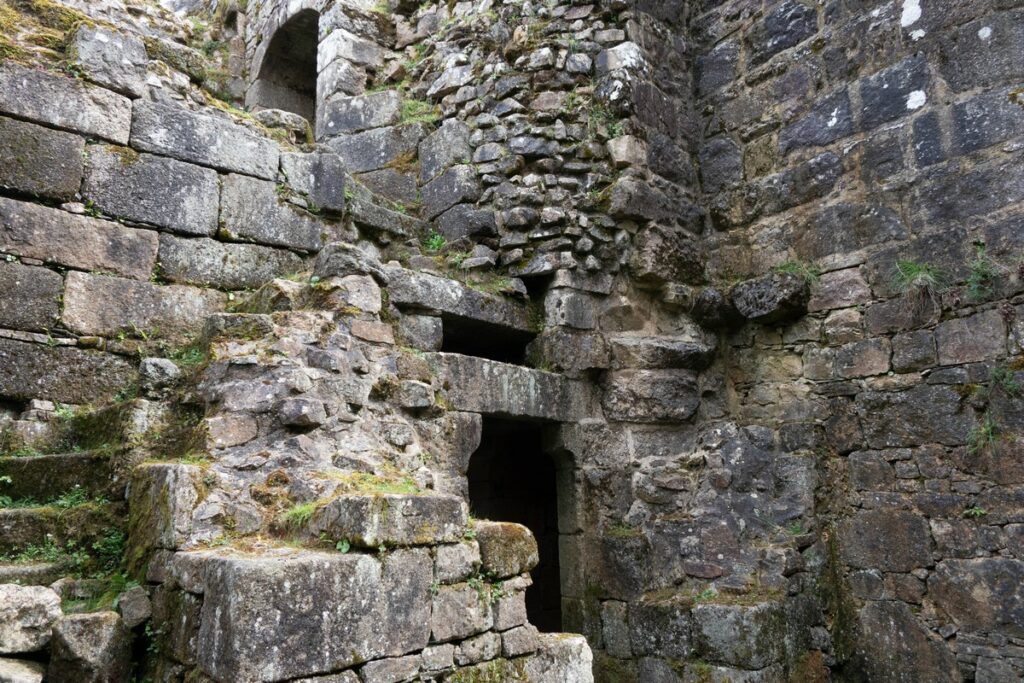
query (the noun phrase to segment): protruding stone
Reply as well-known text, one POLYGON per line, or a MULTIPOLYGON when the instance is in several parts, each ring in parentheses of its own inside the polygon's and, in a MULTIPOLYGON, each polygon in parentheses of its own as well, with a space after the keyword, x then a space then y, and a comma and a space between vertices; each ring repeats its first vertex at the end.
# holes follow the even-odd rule
POLYGON ((47 676, 52 680, 81 681, 85 683, 105 683, 109 681, 128 680, 131 669, 131 636, 120 617, 115 612, 99 612, 84 614, 67 615, 54 630, 53 650, 47 676))
POLYGON ((777 324, 790 321, 805 314, 809 297, 809 288, 805 279, 797 275, 786 273, 774 273, 740 283, 734 286, 730 296, 737 310, 750 321, 765 324, 777 324))
POLYGON ((452 496, 379 493, 381 494, 344 494, 318 508, 310 522, 310 532, 317 537, 322 533, 330 538, 343 539, 359 547, 375 548, 381 545, 392 546, 407 546, 454 542, 462 538, 468 516, 462 499, 452 496))
POLYGON ((274 183, 240 175, 232 174, 222 180, 220 223, 223 231, 232 238, 309 251, 319 250, 322 244, 322 226, 317 220, 297 207, 281 200, 274 183))
POLYGON ((59 595, 49 588, 34 586, 21 586, 13 584, 2 584, 0 588, 0 654, 14 654, 38 651, 50 642, 53 627, 61 616, 61 600, 59 595))
POLYGON ((699 656, 713 662, 753 669, 760 669, 783 659, 785 645, 784 638, 779 636, 785 632, 785 615, 782 603, 763 603, 754 605, 700 604, 695 606, 692 612, 694 645, 699 656))
POLYGON ((700 403, 700 398, 696 378, 692 372, 684 370, 624 370, 611 373, 603 401, 603 406, 607 417, 612 420, 643 423, 670 422, 685 421, 694 415, 700 403))
POLYGON ((134 98, 141 97, 144 92, 148 58, 144 42, 136 36, 89 24, 81 24, 75 33, 67 50, 71 64, 80 69, 88 80, 134 98))
POLYGON ((476 537, 479 544, 483 572, 492 574, 497 578, 505 578, 518 575, 529 571, 535 567, 539 561, 538 547, 534 534, 526 527, 515 523, 482 521, 475 523, 476 537))

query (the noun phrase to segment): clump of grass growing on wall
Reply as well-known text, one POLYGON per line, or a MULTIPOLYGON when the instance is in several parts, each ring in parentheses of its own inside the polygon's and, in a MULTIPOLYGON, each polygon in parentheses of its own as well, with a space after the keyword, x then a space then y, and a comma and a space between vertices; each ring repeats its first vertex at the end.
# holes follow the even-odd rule
POLYGON ((994 447, 999 437, 999 426, 994 416, 990 413, 986 412, 979 423, 972 429, 968 437, 968 453, 973 455, 994 447))
POLYGON ((809 284, 813 284, 819 281, 821 272, 814 264, 793 260, 795 261, 788 261, 775 267, 774 270, 776 273, 793 275, 799 277, 809 284))
POLYGON ((967 296, 974 301, 984 301, 993 295, 1000 270, 999 266, 988 256, 985 245, 979 242, 975 244, 975 255, 968 263, 970 272, 967 281, 967 296))

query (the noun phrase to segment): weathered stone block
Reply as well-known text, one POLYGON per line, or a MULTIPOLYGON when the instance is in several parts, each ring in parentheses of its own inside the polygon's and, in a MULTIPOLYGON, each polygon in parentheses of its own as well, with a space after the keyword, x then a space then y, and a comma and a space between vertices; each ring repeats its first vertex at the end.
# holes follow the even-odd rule
POLYGON ((2 584, 0 588, 0 653, 13 654, 32 652, 42 649, 50 641, 52 629, 62 615, 60 596, 49 588, 33 586, 21 586, 13 584, 2 584))
POLYGON ((840 528, 838 542, 841 556, 845 562, 854 567, 863 568, 876 568, 886 571, 906 572, 913 569, 930 565, 932 540, 926 518, 907 511, 886 509, 861 511, 842 523, 840 528))
POLYGON ((47 676, 53 680, 80 681, 84 683, 101 683, 129 679, 131 670, 131 634, 116 612, 97 612, 95 613, 66 615, 54 629, 52 654, 47 676))
POLYGON ((134 279, 149 280, 156 259, 158 240, 156 232, 128 228, 112 222, 97 220, 29 203, 0 198, 0 249, 8 253, 84 270, 103 270, 134 279))
POLYGON ((429 622, 432 640, 438 642, 443 642, 463 639, 488 630, 493 626, 493 616, 488 591, 481 591, 466 583, 462 583, 449 586, 440 586, 433 598, 429 622))
POLYGON ((363 495, 348 494, 337 497, 317 509, 310 522, 310 530, 313 535, 326 534, 328 538, 344 539, 359 547, 375 548, 383 544, 389 546, 428 545, 438 543, 452 543, 462 538, 468 518, 464 503, 459 497, 438 495, 371 494, 363 495))
POLYGON ((609 383, 603 399, 603 405, 606 416, 611 420, 646 423, 685 421, 695 414, 701 402, 695 374, 685 370, 623 370, 612 372, 609 377, 609 383))
POLYGON ((562 634, 540 634, 540 650, 525 660, 524 667, 526 679, 540 683, 594 683, 593 667, 593 656, 586 639, 582 636, 562 634))
POLYGON ((414 679, 419 671, 421 660, 421 655, 416 654, 403 657, 382 659, 367 663, 360 669, 361 683, 399 683, 403 681, 410 681, 414 679))
POLYGON ((290 187, 300 193, 304 193, 311 203, 322 210, 338 213, 344 212, 346 204, 345 192, 346 184, 346 170, 337 154, 319 150, 311 153, 281 153, 281 169, 290 187))
POLYGON ((73 272, 67 275, 62 322, 70 328, 82 334, 112 336, 122 332, 142 331, 147 334, 174 337, 196 332, 204 317, 223 309, 226 299, 225 295, 219 292, 177 285, 160 286, 145 282, 73 272))
POLYGON ((1019 12, 997 13, 966 23, 952 31, 947 39, 941 41, 941 56, 939 60, 941 73, 953 90, 957 92, 1020 80, 1024 73, 1024 33, 1019 12), (988 29, 985 40, 980 37, 984 32, 988 29))
POLYGON ((469 165, 459 165, 451 168, 426 184, 421 189, 424 213, 425 218, 431 219, 457 204, 464 203, 473 203, 479 198, 481 189, 475 168, 469 165))
POLYGON ((111 30, 101 26, 80 25, 67 49, 70 62, 82 72, 88 80, 134 98, 142 97, 144 91, 148 58, 144 42, 134 35, 111 30))
POLYGON ((70 200, 78 191, 82 176, 84 141, 81 137, 68 133, 57 131, 14 119, 0 118, 0 187, 24 193, 62 200, 70 200))
POLYGON ((514 523, 482 521, 476 523, 476 536, 479 546, 483 572, 492 572, 496 578, 506 578, 527 572, 534 568, 539 561, 537 542, 532 533, 527 527, 514 523))
POLYGON ((290 251, 255 245, 225 243, 206 238, 186 239, 163 233, 160 237, 158 257, 161 276, 173 282, 225 289, 255 289, 275 278, 300 271, 304 265, 302 259, 290 251))
POLYGON ((936 364, 937 360, 935 340, 933 332, 929 330, 918 330, 894 336, 892 341, 893 355, 893 369, 898 372, 909 372, 922 370, 936 364))
POLYGON ((195 113, 178 106, 144 102, 135 104, 132 120, 131 146, 137 149, 164 155, 230 172, 242 173, 272 180, 276 177, 280 153, 274 143, 251 132, 242 126, 225 119, 195 113))
POLYGON ((649 597, 632 604, 629 609, 629 633, 632 652, 635 656, 650 655, 662 656, 676 659, 686 659, 692 655, 690 606, 687 600, 660 599, 649 597))
POLYGON ((572 289, 549 289, 544 298, 544 312, 545 323, 552 326, 567 327, 583 330, 591 330, 597 327, 596 311, 598 307, 596 297, 588 293, 572 289))
POLYGON ((318 123, 318 137, 354 133, 373 128, 391 126, 399 123, 401 117, 402 95, 396 90, 386 90, 378 92, 351 97, 340 97, 329 100, 324 106, 321 120, 318 123))
POLYGON ((506 657, 516 657, 536 651, 539 646, 538 630, 530 624, 526 624, 506 631, 502 635, 502 655, 506 657))
POLYGON ((928 63, 922 54, 905 60, 863 80, 860 85, 861 107, 861 125, 867 131, 889 121, 908 115, 925 105, 927 97, 926 91, 929 84, 928 63))
POLYGON ((233 239, 240 239, 310 251, 317 251, 322 246, 321 224, 294 206, 280 200, 274 183, 232 173, 222 181, 220 223, 224 232, 233 239))
POLYGON ((693 640, 695 649, 702 659, 749 669, 761 669, 782 659, 785 652, 785 616, 783 603, 762 603, 748 606, 737 605, 701 604, 694 607, 692 613, 693 640))
POLYGON ((619 336, 610 339, 614 367, 619 368, 649 369, 672 368, 699 370, 706 368, 713 359, 717 344, 714 338, 709 336, 705 339, 690 341, 681 340, 673 337, 619 336))
POLYGON ((463 543, 440 545, 435 549, 435 576, 437 581, 441 583, 450 583, 464 581, 479 568, 481 562, 479 545, 475 542, 463 542, 463 543))
POLYGON ((94 145, 88 148, 88 160, 82 194, 105 213, 121 218, 155 225, 186 234, 211 235, 217 230, 219 199, 218 175, 215 171, 167 158, 137 153, 127 148, 109 147, 94 145))
POLYGON ((809 296, 809 288, 805 279, 796 275, 785 273, 772 273, 767 275, 742 282, 734 286, 730 295, 737 310, 747 319, 762 324, 776 324, 789 321, 806 313, 809 296))
POLYGON ((365 554, 348 554, 302 551, 272 556, 209 556, 204 575, 204 596, 199 637, 198 663, 214 679, 231 680, 276 681, 337 671, 366 660, 399 656, 424 649, 429 640, 431 616, 431 564, 427 550, 398 550, 379 558, 365 554), (269 618, 275 628, 265 628, 269 618))
POLYGON ((5 658, 0 659, 0 680, 7 681, 11 683, 42 683, 46 670, 46 665, 34 661, 5 658))
POLYGON ((869 602, 858 614, 858 625, 864 635, 859 642, 855 661, 859 669, 865 672, 872 680, 926 680, 938 683, 955 683, 962 680, 955 656, 941 640, 929 636, 929 632, 914 615, 909 606, 896 601, 869 602))
POLYGON ((438 129, 423 139, 418 148, 418 156, 420 163, 420 181, 425 183, 431 180, 451 166, 456 164, 469 162, 472 151, 470 144, 470 129, 464 122, 452 119, 446 119, 438 129))
POLYGON ((202 472, 197 466, 174 464, 149 464, 137 467, 133 472, 130 490, 129 508, 135 512, 129 520, 129 532, 133 546, 128 556, 134 570, 145 565, 150 553, 158 549, 177 550, 188 540, 192 530, 192 514, 200 499, 202 472))
POLYGON ((805 147, 824 146, 834 141, 845 137, 853 133, 853 123, 849 96, 846 89, 842 88, 831 95, 815 102, 811 110, 802 117, 782 130, 779 136, 779 151, 784 155, 790 150, 805 147))
POLYGON ((961 397, 949 386, 918 386, 904 391, 885 392, 869 391, 860 393, 855 400, 857 412, 861 415, 865 437, 872 448, 913 446, 928 443, 940 443, 948 445, 963 445, 974 424, 972 417, 961 408, 961 397))
POLYGON ((891 353, 891 345, 888 339, 871 339, 845 345, 839 348, 836 355, 835 368, 840 377, 846 378, 863 377, 888 373, 891 353))
POLYGON ((343 136, 329 140, 326 145, 340 156, 345 167, 352 173, 359 173, 376 170, 398 162, 404 158, 412 158, 420 141, 429 132, 426 124, 413 124, 374 129, 351 135, 343 136))
POLYGON ((426 354, 426 358, 438 371, 438 380, 447 386, 447 398, 453 410, 524 417, 536 417, 559 421, 572 421, 587 414, 592 398, 588 387, 583 382, 576 382, 554 374, 479 358, 446 353, 426 354))
POLYGON ((78 79, 53 75, 45 71, 26 68, 12 61, 6 61, 0 68, 0 112, 120 144, 127 144, 131 126, 132 104, 129 99, 105 89, 86 85, 78 79))
POLYGON ((759 22, 752 27, 747 36, 747 41, 750 46, 751 53, 749 57, 751 65, 755 66, 763 63, 779 52, 794 46, 813 35, 817 32, 817 14, 813 9, 795 0, 787 0, 778 5, 759 22))
POLYGON ((811 297, 808 303, 808 311, 812 312, 850 307, 868 302, 871 298, 871 289, 857 268, 850 268, 824 274, 813 284, 811 297))
POLYGON ((387 268, 389 300, 400 308, 419 309, 467 320, 477 320, 496 326, 524 332, 533 331, 526 306, 507 298, 478 291, 460 282, 426 273, 396 268, 387 268))
POLYGON ((1008 636, 1018 638, 1024 636, 1024 561, 1005 558, 982 558, 959 560, 944 560, 937 565, 935 572, 928 580, 929 595, 935 602, 936 606, 947 614, 961 629, 969 631, 984 631, 995 630, 1008 636))
POLYGON ((0 310, 0 327, 24 330, 47 330, 53 327, 59 318, 60 299, 63 286, 63 278, 56 273, 47 269, 0 261, 0 292, 4 292, 5 304, 0 310))
POLYGON ((939 364, 944 365, 953 365, 999 358, 1006 354, 1006 324, 999 310, 991 310, 968 317, 955 319, 939 324, 935 329, 935 339, 937 344, 939 364))
POLYGON ((701 252, 696 240, 688 233, 680 229, 655 225, 650 227, 640 234, 629 261, 630 268, 633 275, 642 284, 657 287, 669 282, 699 284, 703 279, 704 264, 701 252))
POLYGON ((491 632, 486 632, 477 636, 471 637, 458 644, 455 655, 455 662, 460 666, 493 659, 500 654, 501 644, 500 634, 491 632))
POLYGON ((43 399, 72 404, 84 404, 110 397, 135 378, 134 366, 121 357, 95 351, 86 351, 71 347, 54 347, 5 339, 0 339, 0 395, 18 399, 43 399))

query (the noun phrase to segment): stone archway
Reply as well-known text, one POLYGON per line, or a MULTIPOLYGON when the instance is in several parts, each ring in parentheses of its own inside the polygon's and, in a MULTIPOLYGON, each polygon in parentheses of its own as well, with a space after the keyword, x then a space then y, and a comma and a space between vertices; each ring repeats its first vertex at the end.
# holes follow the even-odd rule
POLYGON ((294 15, 274 32, 261 59, 256 78, 247 93, 246 104, 254 110, 267 109, 280 109, 300 115, 312 123, 315 119, 317 101, 317 58, 319 38, 319 13, 312 9, 304 9, 294 15))

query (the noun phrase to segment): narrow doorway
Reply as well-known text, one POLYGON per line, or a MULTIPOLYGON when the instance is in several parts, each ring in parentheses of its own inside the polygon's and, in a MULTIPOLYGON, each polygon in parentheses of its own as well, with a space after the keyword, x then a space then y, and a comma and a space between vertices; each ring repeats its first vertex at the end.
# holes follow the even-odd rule
POLYGON ((526 592, 526 606, 530 622, 543 632, 557 632, 562 630, 558 519, 558 474, 555 461, 543 450, 542 423, 484 417, 481 445, 471 458, 467 474, 468 478, 470 505, 474 515, 482 519, 520 523, 529 528, 537 539, 540 560, 538 566, 530 573, 534 583, 526 592))
POLYGON ((317 55, 319 39, 319 14, 313 10, 302 10, 290 19, 275 32, 264 57, 257 77, 248 94, 247 104, 256 109, 278 109, 288 111, 304 117, 311 123, 315 121, 317 81, 317 55))

